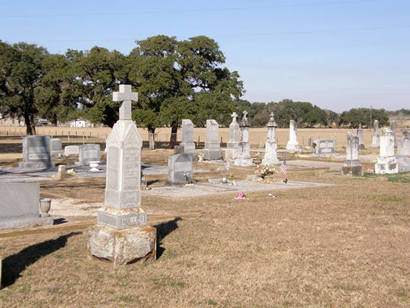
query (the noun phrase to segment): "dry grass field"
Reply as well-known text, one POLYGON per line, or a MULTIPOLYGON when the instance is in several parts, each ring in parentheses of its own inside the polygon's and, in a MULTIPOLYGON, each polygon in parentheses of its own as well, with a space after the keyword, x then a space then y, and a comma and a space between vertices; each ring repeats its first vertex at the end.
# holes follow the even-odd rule
MULTIPOLYGON (((103 142, 112 129, 107 127, 99 128, 80 128, 58 127, 37 127, 37 135, 47 135, 60 137, 62 136, 82 137, 80 138, 71 138, 67 140, 70 142, 90 142, 90 139, 96 139, 103 142)), ((309 129, 298 129, 298 140, 301 145, 307 145, 309 137, 313 140, 317 138, 332 139, 336 140, 336 145, 339 150, 346 145, 346 133, 350 130, 346 129, 336 129, 313 128, 309 129)), ((250 142, 253 147, 263 147, 266 140, 267 128, 249 128, 249 134, 250 142)), ((25 127, 5 127, 0 126, 0 136, 21 136, 25 135, 25 127)), ((289 135, 289 129, 281 128, 276 130, 277 140, 279 147, 285 148, 289 135)), ((156 131, 155 141, 160 142, 168 142, 170 138, 171 128, 159 128, 156 131)), ((194 128, 194 141, 205 142, 206 138, 206 128, 194 128)), ((372 140, 372 129, 364 129, 363 134, 364 142, 367 147, 370 147, 372 140)), ((219 134, 222 142, 225 143, 229 140, 229 128, 219 128, 219 134)), ((148 131, 139 127, 139 131, 144 141, 148 141, 148 131)), ((177 136, 177 140, 181 141, 181 129, 178 129, 177 136)), ((398 128, 397 136, 401 136, 401 132, 398 128)))
MULTIPOLYGON (((290 180, 312 181, 336 184, 330 187, 273 192, 278 198, 267 198, 267 192, 249 193, 248 200, 234 200, 234 195, 221 195, 194 198, 170 199, 152 196, 143 196, 143 206, 149 214, 149 223, 158 228, 159 241, 158 258, 155 262, 143 264, 136 263, 114 269, 111 263, 89 257, 87 250, 87 228, 96 221, 91 217, 75 218, 67 217, 67 222, 51 227, 0 232, 0 254, 3 258, 3 288, 0 292, 0 307, 327 307, 410 307, 410 174, 391 176, 368 176, 361 178, 341 177, 339 173, 326 170, 289 170, 288 174, 290 180)), ((103 202, 104 179, 77 179, 69 178, 61 182, 42 182, 42 197, 72 198, 81 201, 103 202)), ((142 161, 165 164, 168 150, 143 151, 142 161)), ((197 163, 196 168, 208 169, 210 173, 197 175, 195 179, 204 182, 208 176, 216 176, 217 165, 197 163)), ((234 167, 232 171, 236 178, 243 178, 255 169, 234 167)), ((150 176, 146 180, 160 186, 165 180, 165 176, 150 176)))

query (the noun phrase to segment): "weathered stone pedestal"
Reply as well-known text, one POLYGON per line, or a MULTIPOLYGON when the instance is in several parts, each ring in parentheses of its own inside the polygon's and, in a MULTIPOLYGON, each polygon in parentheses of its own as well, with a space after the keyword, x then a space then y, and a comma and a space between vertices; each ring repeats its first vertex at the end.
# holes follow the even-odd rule
POLYGON ((294 120, 290 120, 289 133, 289 140, 286 146, 286 150, 290 153, 300 152, 300 148, 297 139, 297 135, 296 123, 294 120))
POLYGON ((239 144, 239 148, 240 152, 237 157, 234 161, 234 165, 239 166, 251 166, 253 165, 253 161, 251 158, 250 154, 249 135, 248 129, 249 125, 248 123, 247 116, 248 113, 244 110, 242 119, 240 124, 241 134, 241 141, 239 144))
POLYGON ((342 173, 343 175, 358 176, 363 176, 363 172, 361 164, 360 166, 343 166, 342 169, 342 173))
POLYGON ((91 254, 96 257, 113 261, 114 266, 127 264, 137 262, 144 262, 154 260, 156 259, 156 245, 157 233, 156 228, 149 226, 143 226, 118 230, 102 225, 96 225, 88 229, 88 247, 91 254))

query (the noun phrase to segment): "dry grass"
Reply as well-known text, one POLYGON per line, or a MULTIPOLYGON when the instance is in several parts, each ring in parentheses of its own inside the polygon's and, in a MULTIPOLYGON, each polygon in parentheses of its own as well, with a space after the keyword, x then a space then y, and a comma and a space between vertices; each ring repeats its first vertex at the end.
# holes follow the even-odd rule
MULTIPOLYGON (((111 129, 106 127, 102 128, 78 128, 56 127, 37 127, 37 135, 47 135, 61 137, 62 141, 67 143, 94 142, 104 142, 105 138, 110 133, 111 129), (70 135, 79 138, 66 138, 70 135)), ((309 137, 313 140, 317 138, 330 139, 336 140, 336 145, 339 150, 346 145, 346 134, 349 129, 327 129, 320 128, 316 129, 298 129, 298 142, 302 145, 307 145, 309 137)), ((266 140, 267 128, 249 128, 249 134, 250 142, 253 147, 263 147, 266 140)), ((0 135, 6 136, 23 136, 25 133, 25 127, 0 127, 0 135)), ((156 130, 156 142, 168 142, 170 138, 171 128, 160 128, 156 130)), ((277 129, 277 140, 279 147, 285 147, 289 136, 289 129, 277 129)), ((194 128, 194 141, 205 142, 206 136, 206 128, 194 128)), ((372 140, 372 129, 364 129, 363 132, 364 143, 366 147, 370 147, 372 140)), ((229 128, 219 128, 220 137, 223 143, 227 142, 229 138, 229 128)), ((148 131, 139 127, 139 131, 144 141, 148 142, 148 131)), ((181 140, 181 129, 178 129, 177 140, 181 140)), ((398 129, 397 136, 401 136, 401 133, 398 129)))
MULTIPOLYGON (((94 219, 75 220, 70 218, 68 223, 52 227, 14 232, 0 232, 0 253, 3 257, 3 281, 7 285, 0 293, 0 307, 36 306, 165 307, 404 307, 410 306, 410 256, 409 245, 410 207, 408 183, 392 182, 385 177, 347 178, 326 170, 303 171, 289 171, 289 179, 334 183, 332 187, 275 192, 277 199, 267 199, 267 192, 250 193, 247 201, 235 201, 231 195, 167 200, 159 197, 143 196, 143 207, 150 212, 149 223, 157 226, 160 238, 159 260, 148 264, 134 264, 114 269, 111 263, 88 257, 86 228, 94 219)), ((104 179, 75 180, 69 179, 62 185, 42 184, 42 194, 103 201, 104 179)), ((167 151, 143 151, 143 162, 166 162, 167 151)), ((254 171, 245 168, 235 168, 234 173, 240 177, 254 171)), ((208 166, 211 171, 217 166, 202 163, 201 168, 208 166)), ((400 176, 409 180, 410 174, 400 176)))

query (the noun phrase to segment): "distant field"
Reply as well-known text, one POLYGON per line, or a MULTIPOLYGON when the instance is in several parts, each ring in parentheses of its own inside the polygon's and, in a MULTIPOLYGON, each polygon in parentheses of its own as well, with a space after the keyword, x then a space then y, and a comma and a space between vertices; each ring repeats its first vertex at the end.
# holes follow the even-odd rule
MULTIPOLYGON (((100 138, 104 140, 112 129, 107 127, 99 128, 80 128, 58 127, 36 127, 37 135, 64 136, 79 136, 100 138)), ((310 128, 308 129, 298 129, 298 140, 301 145, 307 145, 309 137, 313 139, 320 138, 332 139, 336 140, 336 145, 339 149, 346 145, 346 133, 350 130, 346 129, 317 128, 319 129, 310 128)), ((252 147, 263 147, 266 139, 267 128, 250 128, 249 131, 250 140, 252 147)), ((25 127, 6 127, 0 127, 0 136, 20 136, 25 135, 25 127)), ((279 147, 285 147, 288 140, 289 129, 285 128, 276 129, 277 140, 279 147)), ((156 130, 156 142, 166 142, 170 140, 171 128, 160 128, 156 130)), ((206 128, 194 128, 194 137, 195 141, 205 142, 206 136, 206 128)), ((372 139, 372 129, 363 129, 364 142, 367 147, 371 145, 372 139)), ((229 128, 220 128, 219 132, 222 143, 226 143, 229 138, 229 128)), ((142 128, 138 129, 144 141, 148 141, 148 131, 142 128)), ((181 141, 181 129, 178 129, 177 140, 181 141)), ((398 130, 397 134, 399 137, 402 133, 398 130)))

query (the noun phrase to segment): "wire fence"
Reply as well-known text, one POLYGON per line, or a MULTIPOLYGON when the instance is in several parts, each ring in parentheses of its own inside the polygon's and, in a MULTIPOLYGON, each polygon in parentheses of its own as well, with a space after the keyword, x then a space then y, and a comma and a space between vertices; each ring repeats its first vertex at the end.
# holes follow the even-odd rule
MULTIPOLYGON (((104 142, 111 131, 110 127, 91 128, 55 127, 53 126, 36 127, 36 135, 47 135, 53 137, 61 138, 63 142, 81 142, 85 143, 94 142, 104 142)), ((335 140, 337 148, 345 147, 346 143, 346 135, 349 129, 325 129, 321 128, 317 129, 297 129, 297 135, 298 141, 301 146, 311 146, 315 139, 330 139, 335 140)), ((267 128, 249 128, 249 139, 252 148, 264 148, 267 135, 267 128)), ((158 128, 154 135, 155 147, 169 147, 172 135, 171 128, 158 128)), ((26 128, 15 126, 0 126, 0 136, 10 136, 21 137, 26 135, 26 128)), ((276 129, 276 138, 279 148, 285 147, 289 137, 289 129, 281 128, 276 129)), ((206 128, 194 128, 194 141, 198 148, 202 148, 206 140, 206 128)), ((219 136, 223 148, 229 140, 229 128, 219 128, 219 136)), ((363 129, 364 144, 370 146, 372 139, 372 129, 363 129)), ((138 128, 140 134, 145 146, 148 146, 150 133, 146 129, 138 128)), ((179 127, 176 137, 177 143, 181 142, 181 130, 179 127)))

